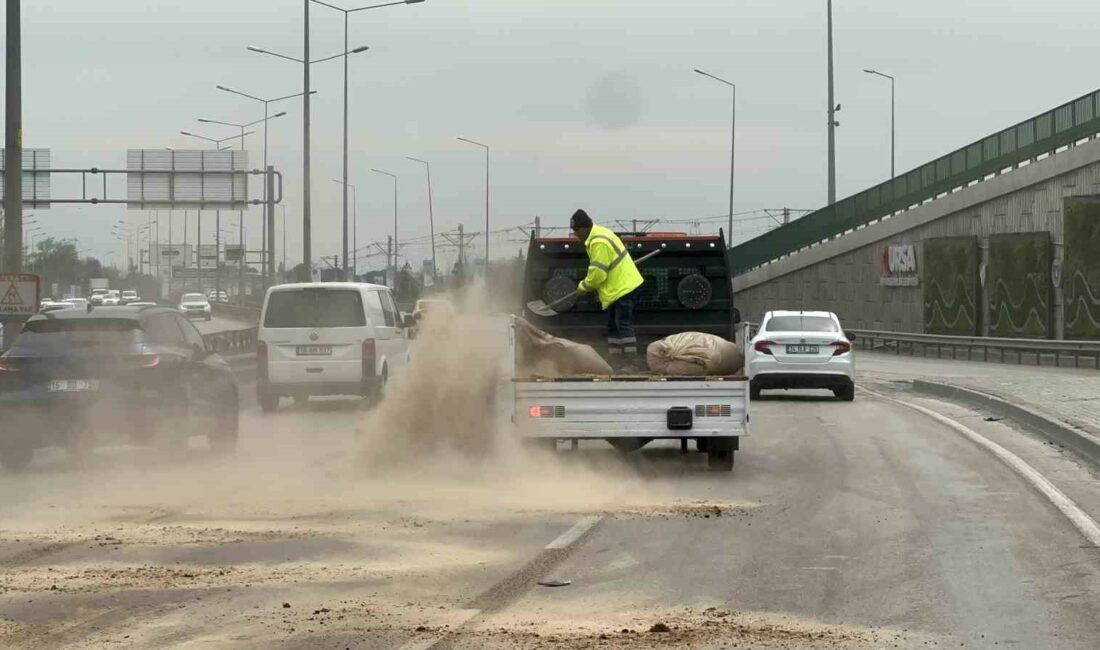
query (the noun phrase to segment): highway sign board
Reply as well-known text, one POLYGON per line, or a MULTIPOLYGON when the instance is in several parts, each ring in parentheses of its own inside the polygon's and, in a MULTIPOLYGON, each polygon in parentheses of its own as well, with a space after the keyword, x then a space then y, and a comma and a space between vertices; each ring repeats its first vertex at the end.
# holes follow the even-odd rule
MULTIPOLYGON (((23 148, 22 153, 22 192, 24 207, 30 209, 48 209, 50 205, 51 188, 50 167, 50 150, 23 148)), ((0 172, 3 172, 5 161, 4 150, 0 148, 0 172)), ((0 199, 4 194, 4 179, 0 173, 0 199)))
POLYGON ((11 273, 0 273, 0 317, 29 317, 38 311, 40 277, 33 274, 11 273))
POLYGON ((198 203, 201 209, 225 209, 246 207, 248 202, 248 176, 237 172, 248 171, 248 151, 230 150, 224 151, 202 150, 167 150, 163 149, 127 149, 127 169, 135 173, 127 173, 127 198, 130 208, 147 210, 159 208, 184 207, 198 203))
POLYGON ((198 246, 199 266, 202 268, 216 268, 218 260, 218 248, 216 244, 201 244, 198 246))

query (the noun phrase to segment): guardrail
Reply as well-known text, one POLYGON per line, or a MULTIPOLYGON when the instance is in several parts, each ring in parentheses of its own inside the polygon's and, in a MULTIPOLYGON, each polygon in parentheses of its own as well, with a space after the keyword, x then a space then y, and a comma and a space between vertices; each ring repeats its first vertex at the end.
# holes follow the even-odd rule
POLYGON ((204 334, 203 338, 210 350, 217 353, 234 352, 245 353, 254 352, 256 345, 258 327, 252 327, 243 329, 204 334))
POLYGON ((260 311, 260 307, 251 305, 240 305, 218 302, 212 302, 211 304, 213 311, 216 315, 236 320, 240 320, 246 322, 258 322, 260 311))
POLYGON ((944 351, 949 350, 951 359, 962 360, 961 354, 965 351, 965 360, 991 361, 991 351, 997 356, 993 361, 1024 363, 1025 359, 1034 360, 1035 365, 1042 365, 1044 359, 1053 359, 1054 366, 1061 366, 1063 357, 1071 359, 1074 367, 1081 367, 1082 359, 1089 361, 1096 369, 1100 370, 1100 341, 1083 341, 954 336, 869 330, 852 329, 845 332, 855 336, 854 345, 858 348, 881 351, 886 350, 899 354, 929 356, 930 351, 935 350, 935 358, 943 358, 944 351))

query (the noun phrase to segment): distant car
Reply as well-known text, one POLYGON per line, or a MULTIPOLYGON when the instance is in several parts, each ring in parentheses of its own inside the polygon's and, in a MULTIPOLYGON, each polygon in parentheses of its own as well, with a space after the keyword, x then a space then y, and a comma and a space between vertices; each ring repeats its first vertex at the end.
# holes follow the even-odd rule
POLYGON ((70 304, 74 306, 74 308, 82 310, 87 311, 88 305, 89 304, 87 300, 83 298, 67 298, 62 301, 63 302, 70 304))
POLYGON ((179 310, 189 317, 201 317, 208 321, 212 319, 212 309, 209 301, 202 293, 189 293, 183 295, 180 300, 179 310))
POLYGON ((205 435, 213 451, 231 451, 236 445, 238 430, 238 388, 233 371, 219 355, 208 352, 201 333, 176 310, 167 308, 147 309, 122 307, 87 311, 73 309, 31 316, 9 350, 0 359, 0 420, 4 423, 0 440, 0 464, 9 469, 20 469, 32 459, 34 449, 66 445, 72 452, 87 449, 97 432, 125 431, 134 442, 172 441, 177 444, 192 436, 205 435))
POLYGON ((39 309, 41 309, 48 305, 52 304, 54 303, 53 299, 49 298, 45 298, 45 299, 40 300, 39 307, 39 309))
POLYGON ((751 398, 758 398, 762 390, 779 389, 829 389, 839 400, 850 401, 854 400, 855 384, 855 360, 850 338, 846 336, 836 315, 830 312, 818 311, 773 311, 766 314, 758 332, 747 350, 747 364, 751 398))
POLYGON ((107 289, 100 289, 92 289, 90 294, 89 299, 90 304, 95 305, 99 305, 103 304, 103 298, 107 295, 108 291, 107 289))
POLYGON ((281 395, 303 400, 312 395, 355 395, 371 398, 380 396, 388 381, 403 370, 408 358, 408 342, 404 331, 414 323, 410 317, 406 320, 402 318, 389 288, 371 283, 296 283, 268 288, 261 314, 258 336, 259 378, 257 385, 258 400, 263 412, 277 411, 281 395))
POLYGON ((226 291, 211 291, 208 295, 208 300, 211 302, 228 302, 228 295, 226 291))
POLYGON ((64 310, 75 309, 75 307, 65 302, 60 302, 44 301, 39 309, 39 313, 46 313, 64 310))
POLYGON ((427 313, 453 314, 455 310, 453 305, 450 301, 442 299, 422 299, 416 301, 412 315, 418 321, 422 319, 427 313))
POLYGON ((100 306, 118 306, 121 304, 118 296, 109 293, 103 295, 100 300, 100 306))
POLYGON ((139 301, 140 299, 136 291, 130 290, 126 290, 121 292, 120 297, 120 302, 125 305, 130 303, 139 301))

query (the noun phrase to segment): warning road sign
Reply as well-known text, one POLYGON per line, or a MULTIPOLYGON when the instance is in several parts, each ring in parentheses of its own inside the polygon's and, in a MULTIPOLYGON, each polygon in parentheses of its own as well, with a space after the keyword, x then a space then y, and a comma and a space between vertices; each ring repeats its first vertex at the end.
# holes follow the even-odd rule
POLYGON ((40 279, 37 275, 29 274, 0 274, 0 317, 28 317, 36 313, 38 308, 40 279))

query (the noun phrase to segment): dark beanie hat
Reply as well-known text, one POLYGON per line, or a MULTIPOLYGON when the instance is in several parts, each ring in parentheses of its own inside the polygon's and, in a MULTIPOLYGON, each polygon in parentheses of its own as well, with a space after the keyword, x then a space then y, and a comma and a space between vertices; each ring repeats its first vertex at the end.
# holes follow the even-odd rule
POLYGON ((583 209, 578 209, 572 216, 570 222, 570 227, 574 229, 583 228, 591 228, 593 225, 593 221, 583 209))

